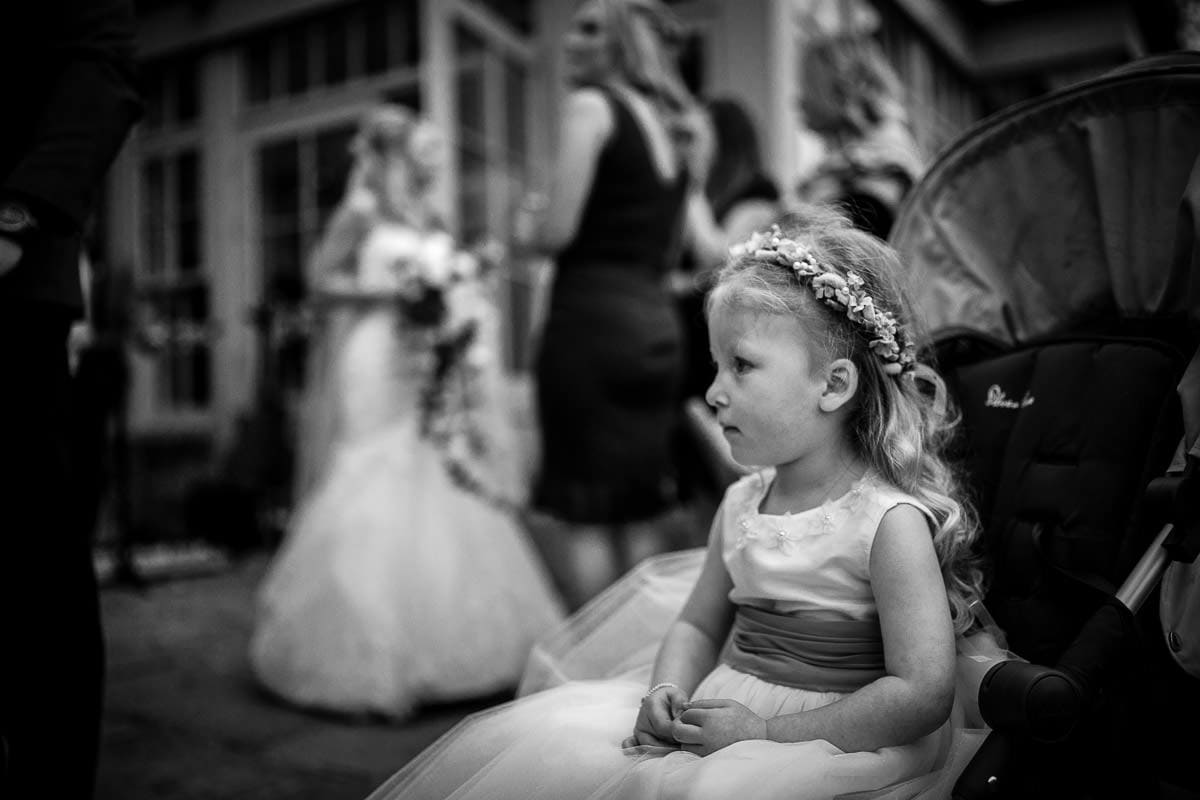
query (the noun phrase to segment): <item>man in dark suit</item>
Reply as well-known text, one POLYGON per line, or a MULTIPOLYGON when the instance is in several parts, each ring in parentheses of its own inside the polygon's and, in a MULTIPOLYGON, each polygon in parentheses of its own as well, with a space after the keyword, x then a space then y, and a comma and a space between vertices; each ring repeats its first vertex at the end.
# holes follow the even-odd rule
POLYGON ((103 644, 90 544, 78 533, 72 519, 68 436, 69 381, 66 344, 70 324, 82 312, 79 267, 81 229, 106 173, 141 110, 133 78, 133 0, 38 0, 6 4, 0 31, 0 515, 0 798, 87 798, 93 795, 103 681, 103 644))

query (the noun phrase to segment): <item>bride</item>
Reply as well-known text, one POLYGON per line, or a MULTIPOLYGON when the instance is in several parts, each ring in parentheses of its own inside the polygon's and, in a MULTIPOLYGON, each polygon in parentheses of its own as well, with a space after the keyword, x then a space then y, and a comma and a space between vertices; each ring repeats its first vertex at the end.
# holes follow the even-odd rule
POLYGON ((301 434, 297 508, 282 546, 261 585, 249 659, 257 678, 272 693, 303 707, 403 718, 419 705, 491 694, 514 687, 533 641, 562 618, 561 606, 535 553, 509 508, 520 499, 503 482, 517 470, 510 457, 495 359, 496 316, 476 257, 455 249, 449 236, 437 228, 426 195, 440 165, 441 143, 429 125, 402 107, 387 105, 368 112, 353 144, 356 161, 346 195, 315 252, 310 279, 314 293, 327 307, 301 434))

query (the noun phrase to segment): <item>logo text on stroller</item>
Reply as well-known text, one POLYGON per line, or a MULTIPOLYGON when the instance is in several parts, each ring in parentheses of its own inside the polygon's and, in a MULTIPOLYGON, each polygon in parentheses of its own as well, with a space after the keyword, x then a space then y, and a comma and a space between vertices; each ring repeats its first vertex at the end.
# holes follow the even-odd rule
POLYGON ((1020 401, 1012 400, 999 385, 993 384, 988 388, 985 404, 986 407, 1011 409, 1016 409, 1026 407, 1033 404, 1035 400, 1033 396, 1026 390, 1020 401))

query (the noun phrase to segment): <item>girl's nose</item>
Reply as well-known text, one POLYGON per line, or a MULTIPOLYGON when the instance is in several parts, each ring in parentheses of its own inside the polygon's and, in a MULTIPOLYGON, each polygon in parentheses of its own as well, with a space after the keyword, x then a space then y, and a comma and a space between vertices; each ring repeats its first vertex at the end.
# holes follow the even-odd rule
POLYGON ((719 386, 719 378, 715 378, 705 393, 705 399, 706 403, 713 407, 724 406, 728 403, 727 397, 725 393, 719 386))

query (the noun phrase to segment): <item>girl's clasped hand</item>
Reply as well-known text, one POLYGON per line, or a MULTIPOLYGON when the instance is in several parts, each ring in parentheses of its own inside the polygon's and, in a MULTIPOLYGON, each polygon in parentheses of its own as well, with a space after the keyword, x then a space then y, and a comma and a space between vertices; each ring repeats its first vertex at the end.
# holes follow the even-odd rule
POLYGON ((643 699, 635 725, 634 734, 623 742, 623 747, 648 746, 677 748, 702 756, 714 752, 738 741, 768 738, 767 721, 739 702, 728 699, 708 699, 691 702, 683 691, 673 686, 667 686, 650 693, 643 699))
POLYGON ((689 698, 683 690, 676 686, 668 684, 658 686, 652 689, 643 697, 635 723, 633 735, 625 740, 622 747, 632 747, 641 745, 665 747, 677 747, 678 743, 674 736, 673 729, 676 722, 687 706, 689 698))

